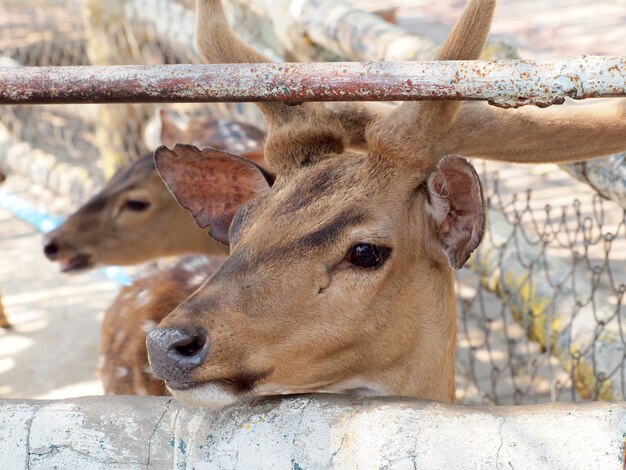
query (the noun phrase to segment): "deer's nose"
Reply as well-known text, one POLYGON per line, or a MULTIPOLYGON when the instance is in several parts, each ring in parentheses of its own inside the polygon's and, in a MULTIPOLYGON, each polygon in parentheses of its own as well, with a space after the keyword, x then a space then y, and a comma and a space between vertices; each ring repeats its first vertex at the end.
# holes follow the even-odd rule
POLYGON ((150 364, 155 375, 161 379, 177 382, 188 382, 188 375, 191 370, 200 365, 206 357, 210 348, 210 342, 206 332, 199 329, 189 331, 175 328, 162 329, 156 328, 147 335, 147 347, 150 364))
POLYGON ((56 260, 59 252, 59 245, 56 239, 50 239, 44 241, 44 245, 43 250, 45 255, 48 259, 53 261, 56 260))

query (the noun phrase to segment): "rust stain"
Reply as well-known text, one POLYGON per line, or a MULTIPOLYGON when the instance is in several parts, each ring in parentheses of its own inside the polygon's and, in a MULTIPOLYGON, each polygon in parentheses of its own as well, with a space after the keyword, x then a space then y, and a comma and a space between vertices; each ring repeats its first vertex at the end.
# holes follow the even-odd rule
POLYGON ((442 61, 314 63, 175 65, 87 67, 42 67, 0 68, 0 104, 16 104, 154 102, 228 102, 261 101, 302 102, 309 101, 374 101, 443 99, 464 100, 485 100, 494 105, 506 108, 533 105, 543 107, 562 103, 565 98, 613 97, 626 96, 626 57, 602 57, 586 56, 564 60, 542 61, 442 61))

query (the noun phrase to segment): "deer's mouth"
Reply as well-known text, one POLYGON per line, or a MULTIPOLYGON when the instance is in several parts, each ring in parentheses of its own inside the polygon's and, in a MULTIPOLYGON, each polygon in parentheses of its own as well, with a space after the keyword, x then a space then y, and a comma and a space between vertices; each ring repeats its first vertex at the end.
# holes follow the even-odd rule
POLYGON ((236 395, 240 395, 248 393, 254 390, 257 385, 271 373, 267 372, 256 373, 246 372, 229 378, 217 379, 205 381, 184 381, 166 380, 165 383, 168 388, 174 391, 183 391, 208 386, 215 386, 236 395))
POLYGON ((80 271, 85 270, 91 268, 94 264, 90 255, 83 254, 79 254, 70 258, 59 260, 60 266, 60 271, 64 273, 80 271))

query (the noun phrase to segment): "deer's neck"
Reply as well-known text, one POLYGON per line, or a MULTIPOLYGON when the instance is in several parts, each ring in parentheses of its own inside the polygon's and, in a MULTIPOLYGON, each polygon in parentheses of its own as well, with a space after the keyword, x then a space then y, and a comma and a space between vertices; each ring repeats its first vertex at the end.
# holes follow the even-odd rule
POLYGON ((405 353, 403 358, 386 371, 387 377, 384 382, 390 384, 387 394, 409 396, 447 402, 455 402, 455 365, 457 329, 456 322, 456 308, 454 280, 451 270, 429 273, 430 283, 414 285, 413 302, 406 306, 405 318, 409 318, 413 321, 406 322, 406 329, 410 328, 410 346, 405 353))

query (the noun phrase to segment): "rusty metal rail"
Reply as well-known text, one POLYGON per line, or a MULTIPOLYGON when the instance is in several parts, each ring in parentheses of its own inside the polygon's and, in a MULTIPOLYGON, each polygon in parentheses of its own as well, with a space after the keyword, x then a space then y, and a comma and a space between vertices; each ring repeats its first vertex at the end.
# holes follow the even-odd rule
POLYGON ((310 63, 291 63, 126 66, 88 67, 42 67, 0 68, 0 104, 53 104, 144 102, 230 102, 263 101, 300 102, 311 101, 375 101, 441 99, 452 100, 486 100, 500 107, 517 107, 530 104, 545 106, 562 103, 566 96, 576 99, 626 96, 626 57, 608 57, 587 56, 573 59, 542 61, 519 60, 511 61, 446 61, 310 63))

